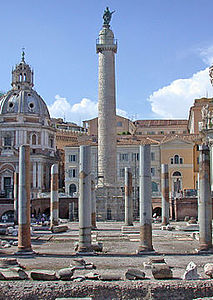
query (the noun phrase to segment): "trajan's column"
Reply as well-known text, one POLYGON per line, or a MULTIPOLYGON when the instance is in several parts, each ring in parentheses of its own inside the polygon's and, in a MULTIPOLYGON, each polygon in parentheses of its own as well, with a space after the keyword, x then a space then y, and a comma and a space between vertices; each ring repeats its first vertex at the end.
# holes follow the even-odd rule
POLYGON ((96 192, 97 200, 97 214, 103 219, 120 219, 119 214, 120 197, 118 197, 119 192, 116 185, 117 179, 116 159, 117 155, 116 146, 116 112, 115 79, 115 54, 117 51, 117 44, 109 24, 111 20, 112 14, 115 12, 110 12, 108 6, 104 12, 103 16, 104 22, 97 41, 96 50, 99 55, 99 78, 98 113, 98 188, 96 192))

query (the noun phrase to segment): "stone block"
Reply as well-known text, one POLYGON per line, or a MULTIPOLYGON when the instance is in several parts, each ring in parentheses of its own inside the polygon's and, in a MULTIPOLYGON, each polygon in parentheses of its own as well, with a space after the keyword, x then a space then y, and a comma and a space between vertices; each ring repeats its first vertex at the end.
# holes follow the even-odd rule
POLYGON ((152 271, 153 277, 156 279, 169 279, 173 278, 173 276, 172 271, 168 265, 164 264, 157 264, 153 266, 152 271))
POLYGON ((85 266, 86 264, 85 260, 81 258, 76 258, 75 260, 74 258, 71 264, 73 266, 85 266))
POLYGON ((30 275, 33 280, 44 280, 46 281, 57 280, 56 272, 55 271, 45 270, 33 270, 35 271, 31 271, 30 275))
POLYGON ((116 274, 103 274, 99 276, 99 280, 104 281, 118 281, 122 278, 118 275, 116 274))
POLYGON ((85 277, 86 279, 95 280, 99 280, 99 274, 94 272, 90 272, 86 274, 85 277))
POLYGON ((187 266, 182 279, 185 280, 196 280, 200 278, 200 276, 197 272, 197 266, 194 262, 190 262, 187 266))
POLYGON ((8 243, 4 244, 3 248, 10 248, 12 246, 8 243))
POLYGON ((92 244, 92 250, 96 252, 102 252, 103 250, 103 243, 99 242, 96 244, 92 244))
POLYGON ((62 280, 71 280, 73 276, 75 269, 76 268, 63 268, 65 269, 60 269, 58 272, 59 279, 62 280))
POLYGON ((145 273, 137 269, 128 269, 126 273, 125 274, 125 279, 133 280, 144 279, 145 277, 145 273))
POLYGON ((0 268, 7 268, 13 266, 19 266, 19 264, 16 258, 0 258, 0 268))
POLYGON ((22 268, 18 267, 13 267, 8 270, 10 270, 14 272, 18 273, 18 274, 20 278, 20 279, 25 280, 29 279, 29 276, 28 275, 22 268))
POLYGON ((68 230, 68 226, 64 225, 61 225, 57 226, 52 226, 51 230, 52 232, 53 233, 57 233, 66 232, 68 230))
POLYGON ((204 265, 204 271, 205 275, 210 276, 208 277, 213 278, 213 263, 208 263, 204 265))
POLYGON ((86 279, 85 276, 80 276, 73 278, 73 281, 77 282, 81 282, 85 280, 86 279))
POLYGON ((15 268, 1 269, 1 271, 0 269, 1 277, 2 275, 5 280, 25 280, 29 279, 29 277, 27 273, 22 269, 18 267, 19 268, 15 268))
POLYGON ((190 219, 188 222, 188 224, 197 224, 197 223, 196 219, 190 219))
POLYGON ((92 269, 96 269, 96 266, 92 263, 86 263, 85 268, 86 269, 91 270, 92 269))
POLYGON ((158 257, 154 258, 150 258, 149 263, 152 264, 161 264, 166 263, 164 258, 162 257, 158 257))

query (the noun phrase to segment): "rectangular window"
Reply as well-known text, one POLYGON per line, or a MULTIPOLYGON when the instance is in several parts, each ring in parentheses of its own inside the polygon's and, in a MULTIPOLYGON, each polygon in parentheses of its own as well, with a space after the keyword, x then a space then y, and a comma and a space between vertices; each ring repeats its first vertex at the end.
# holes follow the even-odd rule
POLYGON ((71 167, 68 171, 68 174, 70 178, 75 178, 76 176, 76 169, 72 168, 71 167))
POLYGON ((184 159, 180 158, 180 164, 183 164, 183 160, 184 159))
POLYGON ((12 138, 10 136, 6 136, 5 138, 4 136, 4 146, 11 146, 12 144, 12 138))
POLYGON ((118 121, 120 122, 117 122, 117 127, 122 127, 122 122, 118 121))
POLYGON ((151 176, 155 176, 155 168, 151 168, 151 176))
POLYGON ((69 162, 75 162, 76 160, 76 155, 72 155, 74 154, 70 155, 69 156, 69 162))
POLYGON ((139 158, 139 153, 132 153, 132 161, 136 161, 137 160, 138 162, 139 158))
POLYGON ((120 170, 120 177, 123 177, 121 178, 125 177, 125 169, 123 168, 121 169, 120 170))
POLYGON ((128 161, 128 154, 127 153, 123 153, 123 155, 121 152, 120 157, 120 161, 128 161))
POLYGON ((153 152, 151 152, 151 160, 154 161, 155 159, 155 153, 153 152))

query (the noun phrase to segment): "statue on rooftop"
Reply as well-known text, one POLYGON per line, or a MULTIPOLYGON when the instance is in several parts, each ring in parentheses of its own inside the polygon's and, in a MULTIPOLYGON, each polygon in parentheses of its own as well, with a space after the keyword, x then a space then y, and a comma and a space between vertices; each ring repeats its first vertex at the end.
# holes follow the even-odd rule
POLYGON ((107 6, 105 10, 104 11, 103 17, 104 23, 104 25, 109 25, 109 24, 111 20, 112 15, 115 11, 110 12, 109 8, 107 6))

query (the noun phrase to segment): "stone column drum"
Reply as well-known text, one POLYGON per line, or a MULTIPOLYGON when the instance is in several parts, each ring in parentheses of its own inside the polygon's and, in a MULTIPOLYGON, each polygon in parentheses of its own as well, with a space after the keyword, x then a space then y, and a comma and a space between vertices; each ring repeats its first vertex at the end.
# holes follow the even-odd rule
POLYGON ((151 185, 151 164, 150 145, 140 146, 140 157, 139 164, 140 162, 139 173, 140 171, 139 178, 139 191, 140 211, 140 243, 138 251, 138 254, 145 252, 153 251, 152 240, 152 208, 151 185))
POLYGON ((202 251, 208 250, 212 248, 212 202, 210 188, 210 160, 209 145, 204 144, 199 147, 200 153, 199 176, 199 204, 198 208, 199 218, 199 250, 202 251))
POLYGON ((161 167, 161 189, 162 207, 162 225, 166 225, 169 224, 169 177, 168 168, 168 164, 162 164, 161 167))
POLYGON ((18 196, 19 201, 18 206, 19 206, 18 221, 19 219, 18 240, 18 252, 32 252, 31 245, 30 222, 30 146, 28 145, 22 145, 19 149, 19 198, 18 196))
POLYGON ((18 172, 15 172, 14 175, 14 225, 17 225, 18 223, 18 188, 19 180, 19 176, 18 172))
POLYGON ((59 211, 59 206, 58 187, 58 166, 57 164, 53 164, 51 167, 51 184, 50 203, 50 228, 51 228, 58 225, 59 211))
POLYGON ((125 225, 130 226, 134 225, 133 224, 133 205, 132 188, 132 175, 131 168, 125 167, 125 225))
POLYGON ((99 55, 99 70, 98 93, 99 91, 98 100, 98 172, 99 180, 98 185, 102 185, 115 186, 116 180, 116 118, 115 74, 115 60, 114 55, 117 51, 117 45, 115 41, 113 32, 109 29, 110 25, 103 24, 103 27, 99 33, 99 37, 98 41, 96 45, 96 50, 99 55))
POLYGON ((73 221, 74 219, 74 203, 72 202, 73 203, 69 203, 69 221, 73 221))
POLYGON ((90 174, 91 170, 91 150, 90 146, 80 146, 80 156, 79 173, 80 171, 79 178, 79 243, 78 252, 92 252, 91 241, 91 178, 90 174))
POLYGON ((96 203, 95 186, 95 178, 94 174, 91 174, 91 222, 92 228, 96 228, 96 203))

